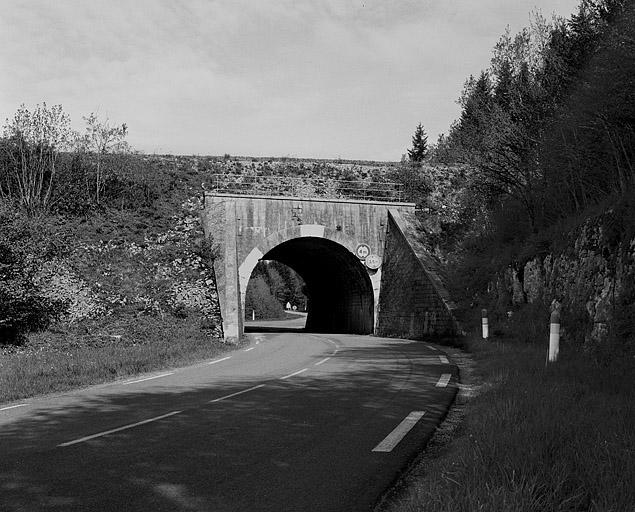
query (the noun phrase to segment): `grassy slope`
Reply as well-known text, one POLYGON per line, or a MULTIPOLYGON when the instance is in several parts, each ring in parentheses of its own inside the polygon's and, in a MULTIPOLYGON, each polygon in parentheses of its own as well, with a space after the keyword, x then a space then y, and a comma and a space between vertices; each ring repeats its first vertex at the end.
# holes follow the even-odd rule
POLYGON ((133 334, 128 333, 128 339, 104 338, 98 343, 51 344, 48 333, 33 336, 27 350, 15 351, 0 357, 0 403, 47 393, 58 392, 109 381, 139 373, 191 364, 197 361, 215 357, 236 347, 202 335, 197 325, 185 319, 172 319, 168 322, 158 322, 151 318, 139 318, 133 334))
POLYGON ((564 348, 559 363, 545 368, 545 346, 518 344, 508 339, 486 342, 471 338, 466 344, 475 361, 477 370, 471 380, 479 385, 476 395, 460 407, 465 408, 460 418, 450 416, 450 434, 455 438, 433 446, 432 454, 422 459, 399 492, 385 503, 382 510, 393 512, 418 511, 456 511, 497 510, 525 512, 538 511, 629 511, 635 504, 635 431, 632 427, 635 423, 635 365, 633 360, 614 361, 610 366, 600 366, 578 352, 564 348))

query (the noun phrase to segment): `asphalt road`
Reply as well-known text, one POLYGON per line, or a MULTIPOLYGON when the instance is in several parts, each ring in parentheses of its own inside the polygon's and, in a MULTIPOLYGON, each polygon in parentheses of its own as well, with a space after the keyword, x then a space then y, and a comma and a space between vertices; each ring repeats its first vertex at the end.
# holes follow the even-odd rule
POLYGON ((352 335, 321 335, 298 333, 250 334, 250 345, 220 358, 189 367, 151 374, 64 394, 0 405, 0 510, 119 511, 368 511, 425 443, 453 400, 457 385, 457 371, 440 350, 426 343, 352 335))

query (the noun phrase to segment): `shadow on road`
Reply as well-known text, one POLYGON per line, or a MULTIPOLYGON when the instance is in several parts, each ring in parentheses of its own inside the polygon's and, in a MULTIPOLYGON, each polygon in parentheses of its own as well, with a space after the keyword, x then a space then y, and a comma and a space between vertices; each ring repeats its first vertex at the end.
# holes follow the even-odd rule
POLYGON ((140 393, 127 388, 117 395, 111 391, 60 410, 35 411, 26 418, 5 425, 0 433, 0 509, 8 511, 51 510, 67 511, 134 510, 173 511, 284 510, 368 510, 435 428, 455 394, 454 389, 439 390, 433 386, 441 371, 456 373, 455 367, 440 367, 419 343, 379 342, 375 345, 341 350, 329 364, 311 367, 311 371, 288 380, 272 379, 212 381, 214 368, 210 366, 210 385, 173 388, 159 385, 140 393), (408 414, 413 403, 427 412, 422 421, 394 452, 385 454, 371 453, 372 448, 408 414), (67 447, 58 444, 172 412, 183 411, 164 419, 67 447), (265 386, 224 401, 209 403, 214 399, 261 384, 265 386))

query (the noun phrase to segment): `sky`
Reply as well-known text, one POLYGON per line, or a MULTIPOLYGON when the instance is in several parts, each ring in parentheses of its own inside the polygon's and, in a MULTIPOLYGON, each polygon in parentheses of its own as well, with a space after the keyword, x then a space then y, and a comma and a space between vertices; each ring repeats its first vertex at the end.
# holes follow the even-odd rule
POLYGON ((513 33, 528 25, 530 12, 537 8, 547 17, 554 13, 568 18, 580 0, 45 0, 0 0, 0 121, 10 118, 21 104, 32 109, 37 103, 61 104, 77 130, 84 130, 83 117, 93 112, 113 124, 127 123, 129 144, 146 153, 332 158, 395 161, 407 150, 417 124, 421 121, 432 143, 460 114, 456 101, 468 76, 489 67, 492 49, 509 24, 513 33))

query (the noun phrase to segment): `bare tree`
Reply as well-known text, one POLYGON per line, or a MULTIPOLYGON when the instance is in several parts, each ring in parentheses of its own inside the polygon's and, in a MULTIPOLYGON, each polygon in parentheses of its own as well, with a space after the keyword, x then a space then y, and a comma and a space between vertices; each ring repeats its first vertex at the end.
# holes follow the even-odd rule
POLYGON ((95 177, 95 201, 99 205, 101 191, 103 187, 103 161, 106 154, 113 152, 125 152, 129 148, 125 140, 127 133, 127 125, 124 123, 117 126, 111 126, 108 119, 101 121, 95 113, 83 118, 86 122, 86 133, 84 139, 86 146, 87 152, 93 155, 95 159, 96 170, 95 177))

